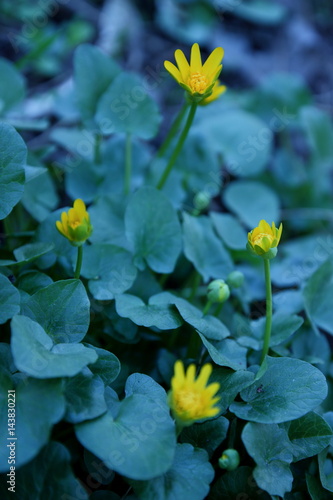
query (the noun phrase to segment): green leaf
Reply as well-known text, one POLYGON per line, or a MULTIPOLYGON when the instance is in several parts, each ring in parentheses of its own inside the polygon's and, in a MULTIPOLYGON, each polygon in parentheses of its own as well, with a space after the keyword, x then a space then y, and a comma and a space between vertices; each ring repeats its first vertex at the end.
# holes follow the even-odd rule
MULTIPOLYGON (((331 164, 331 159, 333 155, 333 128, 329 114, 313 106, 305 106, 300 110, 299 119, 301 124, 305 131, 308 142, 312 153, 314 165, 320 169, 328 170, 331 164)), ((320 182, 319 178, 316 182, 320 182)))
POLYGON ((319 471, 321 483, 324 488, 329 491, 333 493, 333 460, 327 456, 330 448, 328 447, 319 453, 318 457, 319 471))
POLYGON ((7 111, 24 98, 25 92, 25 80, 21 73, 16 68, 11 62, 6 60, 7 59, 0 58, 0 74, 2 75, 0 83, 0 115, 4 115, 7 111))
MULTIPOLYGON (((19 467, 33 459, 45 445, 48 442, 53 425, 61 419, 64 413, 65 407, 61 380, 38 380, 30 378, 20 378, 16 387, 16 426, 15 437, 17 437, 16 458, 16 462, 15 466, 19 467)), ((6 434, 2 433, 0 435, 4 442, 0 443, 0 471, 4 472, 8 470, 9 466, 7 461, 8 457, 8 449, 6 446, 8 442, 6 434)))
POLYGON ((138 325, 148 327, 154 326, 162 330, 169 330, 177 328, 183 323, 179 316, 169 304, 159 302, 159 294, 151 297, 147 306, 140 298, 139 298, 132 295, 124 294, 116 296, 116 308, 117 312, 121 317, 128 318, 138 325))
POLYGON ((171 467, 174 455, 176 442, 174 424, 170 416, 167 405, 140 394, 135 394, 118 403, 118 413, 114 419, 110 412, 94 420, 77 425, 75 429, 77 437, 81 444, 103 461, 111 469, 129 478, 142 480, 149 479, 163 474, 171 467))
POLYGON ((285 18, 287 14, 287 10, 285 6, 275 2, 269 2, 266 0, 251 0, 244 4, 241 3, 233 5, 227 0, 218 0, 214 2, 214 6, 216 7, 220 6, 221 9, 232 12, 232 14, 236 16, 251 22, 266 26, 274 26, 281 23, 285 18))
POLYGON ((312 275, 304 288, 303 293, 305 309, 308 316, 318 327, 323 329, 333 335, 333 310, 331 306, 331 299, 333 292, 333 259, 329 257, 312 275))
POLYGON ((128 378, 126 382, 125 389, 125 393, 127 398, 133 394, 140 394, 145 395, 150 398, 157 402, 158 401, 162 404, 166 403, 167 396, 166 391, 153 379, 147 375, 139 373, 132 373, 128 378))
POLYGON ((205 282, 211 278, 216 279, 224 279, 232 271, 233 267, 232 261, 229 254, 225 249, 223 244, 219 238, 214 233, 211 220, 207 216, 195 217, 183 212, 183 225, 184 253, 188 260, 193 263, 198 272, 202 275, 205 282))
POLYGON ((157 134, 161 118, 157 105, 153 99, 148 95, 143 82, 136 74, 122 72, 114 80, 102 96, 98 104, 96 116, 96 120, 104 134, 108 135, 116 132, 130 134, 145 139, 151 139, 157 134))
POLYGON ((181 230, 179 221, 176 212, 167 198, 159 191, 152 187, 143 187, 132 196, 126 209, 125 218, 126 235, 134 250, 135 254, 135 263, 142 271, 145 261, 151 269, 159 273, 171 273, 175 266, 178 257, 181 251, 181 230))
POLYGON ((14 250, 14 255, 19 264, 25 264, 30 262, 36 259, 54 249, 54 245, 46 243, 39 242, 41 243, 30 243, 22 246, 14 250))
MULTIPOLYGON (((294 314, 290 315, 279 312, 273 315, 271 336, 269 345, 272 347, 277 346, 287 339, 300 328, 304 321, 302 317, 294 314)), ((248 330, 248 332, 246 331, 247 327, 243 327, 241 331, 242 336, 237 338, 237 342, 241 345, 257 350, 262 350, 264 341, 265 317, 262 317, 257 320, 251 321, 251 325, 248 330)))
POLYGON ((69 207, 65 207, 50 214, 38 227, 36 234, 36 239, 38 242, 42 242, 46 244, 54 244, 54 249, 38 259, 37 264, 39 268, 44 269, 51 267, 58 259, 65 268, 66 266, 71 276, 74 272, 71 265, 71 256, 77 253, 77 249, 72 246, 69 242, 56 228, 55 222, 61 219, 61 212, 69 210, 69 207))
POLYGON ((246 367, 246 361, 247 349, 239 345, 236 341, 232 339, 217 340, 208 340, 205 336, 198 332, 201 339, 204 345, 207 349, 213 361, 220 366, 224 366, 232 368, 234 370, 244 370, 246 367))
POLYGON ((39 222, 41 222, 46 219, 50 212, 55 209, 59 202, 59 198, 57 194, 53 180, 49 172, 46 172, 41 175, 26 182, 23 196, 21 201, 24 207, 33 218, 39 222))
POLYGON ((280 219, 279 210, 279 201, 275 193, 265 185, 258 182, 250 181, 236 181, 228 185, 224 191, 223 199, 228 208, 238 216, 247 227, 253 229, 257 226, 261 219, 265 219, 270 224, 274 221, 276 225, 280 219))
POLYGON ((95 114, 98 102, 103 93, 106 91, 110 84, 119 73, 121 69, 108 55, 104 53, 98 48, 89 44, 81 44, 76 50, 74 56, 74 73, 75 91, 77 99, 77 103, 84 120, 92 120, 95 114))
POLYGON ((90 315, 90 303, 84 287, 80 280, 63 280, 52 284, 45 288, 38 291, 24 302, 22 313, 40 324, 55 343, 59 343, 78 342, 83 339, 89 327, 90 315))
POLYGON ((20 274, 17 285, 19 289, 24 291, 30 295, 34 294, 34 293, 43 288, 44 288, 53 283, 52 279, 47 275, 38 271, 26 271, 20 274))
POLYGON ((85 344, 88 348, 95 350, 98 356, 98 358, 89 368, 93 374, 98 375, 103 381, 105 385, 109 385, 112 382, 118 377, 121 367, 119 359, 112 353, 106 350, 89 344, 85 344))
POLYGON ((82 372, 67 380, 64 391, 64 393, 66 400, 66 412, 64 417, 66 421, 75 424, 98 417, 107 411, 107 408, 104 397, 104 384, 101 378, 97 375, 93 375, 86 367, 82 372))
POLYGON ((27 149, 23 140, 13 127, 5 123, 0 123, 0 219, 4 219, 12 210, 15 205, 19 202, 23 194, 24 189, 25 173, 24 166, 26 162, 27 153, 27 149))
POLYGON ((254 373, 245 370, 233 371, 226 368, 214 367, 213 373, 209 379, 210 383, 217 382, 220 384, 220 388, 216 396, 221 398, 218 404, 222 413, 226 412, 231 403, 233 402, 240 391, 252 384, 254 377, 254 373))
POLYGON ((329 500, 332 498, 329 492, 328 491, 323 489, 320 482, 316 477, 306 474, 306 482, 310 496, 311 496, 311 500, 329 500))
POLYGON ((204 136, 204 140, 207 148, 223 155, 227 169, 233 176, 254 176, 264 169, 270 157, 272 145, 272 131, 262 120, 253 114, 240 110, 224 110, 223 112, 212 116, 210 112, 204 118, 197 122, 193 130, 198 131, 204 136))
POLYGON ((226 246, 232 249, 238 250, 242 250, 246 247, 247 239, 247 234, 243 227, 240 223, 237 218, 229 214, 211 212, 210 216, 212 219, 214 227, 218 235, 222 240, 226 246))
POLYGON ((81 275, 89 280, 89 289, 96 300, 112 300, 116 294, 120 294, 129 289, 132 285, 137 275, 137 271, 135 267, 132 263, 132 254, 128 251, 114 245, 106 244, 96 244, 84 247, 81 275))
POLYGON ((225 440, 229 426, 229 422, 225 417, 221 416, 215 419, 207 420, 206 422, 195 424, 189 427, 185 427, 180 436, 180 441, 183 443, 188 443, 197 448, 202 448, 206 450, 210 458, 211 458, 216 448, 225 440))
POLYGON ((0 324, 4 323, 11 318, 20 311, 20 296, 19 292, 16 287, 14 287, 7 277, 0 273, 0 324))
POLYGON ((283 497, 286 492, 291 491, 292 487, 293 477, 289 465, 292 460, 292 456, 291 449, 287 433, 276 425, 267 425, 263 424, 247 423, 242 432, 242 440, 250 456, 253 458, 257 465, 253 473, 255 479, 259 487, 263 489, 272 495, 277 495, 283 497))
POLYGON ((43 449, 35 459, 30 463, 19 469, 16 474, 16 484, 15 497, 27 500, 60 500, 58 499, 69 500, 77 499, 84 500, 88 500, 88 494, 80 482, 74 477, 71 465, 72 458, 68 450, 61 443, 55 442, 49 442, 43 449))
POLYGON ((221 477, 218 480, 213 486, 208 500, 224 500, 249 499, 271 500, 271 496, 259 489, 252 475, 252 468, 245 466, 239 466, 236 470, 227 472, 221 477))
POLYGON ((297 359, 287 358, 275 358, 267 357, 267 370, 256 382, 241 392, 241 398, 246 402, 234 402, 229 409, 240 418, 253 422, 266 423, 280 423, 299 418, 315 408, 327 397, 327 386, 325 377, 320 371, 308 363, 297 359))
POLYGON ((210 197, 217 195, 222 185, 222 176, 220 176, 220 167, 217 156, 214 151, 210 150, 201 139, 201 134, 192 134, 190 133, 175 163, 174 168, 182 173, 182 184, 186 186, 188 190, 194 193, 201 191, 205 192, 210 197), (209 164, 209 170, 207 167, 209 164))
POLYGON ((18 369, 36 378, 46 379, 46 378, 69 377, 77 374, 87 365, 96 361, 98 356, 94 350, 86 347, 81 344, 57 344, 54 346, 51 339, 40 325, 26 316, 15 316, 11 323, 12 332, 11 343, 12 352, 15 363, 18 369))
POLYGON ((291 450, 294 458, 293 459, 294 462, 316 455, 322 451, 329 444, 333 434, 330 427, 321 416, 313 412, 310 412, 302 417, 289 423, 284 424, 284 427, 288 433, 292 446, 291 450))
POLYGON ((171 468, 163 475, 147 481, 129 481, 132 486, 135 493, 143 500, 182 500, 186 498, 193 500, 203 500, 209 492, 209 485, 213 479, 214 475, 214 471, 208 460, 207 454, 203 449, 194 448, 189 444, 177 444, 176 453, 171 468))

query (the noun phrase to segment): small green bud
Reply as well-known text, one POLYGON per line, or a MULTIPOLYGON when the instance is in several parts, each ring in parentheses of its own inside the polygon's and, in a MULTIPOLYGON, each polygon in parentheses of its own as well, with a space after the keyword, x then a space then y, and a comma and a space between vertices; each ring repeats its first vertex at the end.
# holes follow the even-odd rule
POLYGON ((223 303, 228 299, 230 295, 230 291, 229 287, 225 281, 221 279, 218 279, 213 281, 208 285, 207 290, 207 296, 208 300, 212 303, 223 303))
POLYGON ((204 191, 200 191, 195 195, 194 200, 194 205, 197 210, 201 211, 207 208, 211 200, 210 194, 204 191))
POLYGON ((240 462, 240 459, 238 451, 234 449, 226 449, 222 454, 218 462, 220 468, 228 470, 228 471, 235 470, 238 466, 240 462))
POLYGON ((244 275, 242 272, 238 271, 233 271, 228 275, 227 280, 226 279, 228 285, 233 288, 238 288, 242 286, 244 282, 244 275))

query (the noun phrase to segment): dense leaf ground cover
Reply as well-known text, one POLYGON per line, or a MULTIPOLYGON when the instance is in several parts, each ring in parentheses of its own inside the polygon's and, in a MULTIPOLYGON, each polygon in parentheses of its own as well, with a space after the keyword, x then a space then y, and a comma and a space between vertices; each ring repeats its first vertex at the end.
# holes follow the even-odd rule
POLYGON ((156 2, 28 2, 20 0, 14 10, 10 1, 0 3, 1 23, 6 27, 1 38, 0 81, 0 204, 1 236, 0 263, 0 486, 1 498, 28 500, 185 500, 250 499, 323 500, 333 497, 333 470, 332 337, 333 333, 332 66, 322 60, 329 52, 333 14, 330 2, 252 2, 163 0, 156 2), (228 88, 217 97, 215 78, 228 88), (200 65, 197 42, 204 60, 214 54, 205 67, 200 65), (189 58, 193 53, 189 70, 178 48, 189 58), (220 75, 221 49, 226 49, 220 75))

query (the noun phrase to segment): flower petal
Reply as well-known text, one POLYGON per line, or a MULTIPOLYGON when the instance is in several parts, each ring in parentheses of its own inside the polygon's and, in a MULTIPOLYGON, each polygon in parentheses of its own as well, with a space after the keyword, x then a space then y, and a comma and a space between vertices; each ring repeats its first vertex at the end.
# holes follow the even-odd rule
POLYGON ((212 372, 212 366, 209 362, 202 367, 202 368, 198 377, 196 381, 197 386, 200 386, 201 388, 205 387, 212 372))
POLYGON ((191 73, 201 73, 202 71, 202 66, 200 50, 198 43, 194 43, 196 44, 193 44, 191 50, 190 67, 191 73))
POLYGON ((180 72, 178 68, 172 63, 168 61, 165 61, 164 64, 165 69, 169 72, 174 79, 179 83, 182 81, 182 77, 180 72))
POLYGON ((56 226, 59 232, 65 236, 66 236, 66 234, 63 227, 62 223, 60 221, 56 221, 56 226))
POLYGON ((224 51, 222 47, 218 47, 213 50, 213 51, 209 56, 205 62, 202 68, 202 72, 207 75, 210 75, 216 72, 218 67, 221 63, 222 59, 224 55, 224 51))
POLYGON ((190 67, 188 62, 183 52, 179 49, 178 48, 175 52, 175 57, 180 73, 182 77, 183 83, 185 83, 186 85, 190 72, 190 67))
POLYGON ((76 199, 73 206, 78 215, 80 220, 81 220, 85 217, 86 213, 86 207, 82 199, 76 199))

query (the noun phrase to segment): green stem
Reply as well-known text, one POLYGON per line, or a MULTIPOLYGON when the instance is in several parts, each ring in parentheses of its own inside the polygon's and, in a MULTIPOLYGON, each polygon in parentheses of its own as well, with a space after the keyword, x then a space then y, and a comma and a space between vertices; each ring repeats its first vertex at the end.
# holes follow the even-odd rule
POLYGON ((196 294, 196 293, 201 282, 201 275, 195 269, 194 274, 195 272, 192 284, 192 288, 191 293, 189 299, 191 301, 195 298, 196 294))
POLYGON ((100 133, 96 133, 95 135, 94 154, 94 161, 97 165, 101 164, 101 154, 100 150, 102 138, 102 136, 100 133))
POLYGON ((130 193, 131 180, 132 160, 132 153, 131 134, 127 133, 126 137, 125 150, 125 169, 124 190, 124 194, 127 195, 130 193))
POLYGON ((263 259, 264 261, 265 278, 266 294, 266 320, 264 336, 264 342, 263 349, 261 357, 261 363, 263 362, 267 354, 268 354, 270 342, 272 321, 272 290, 270 272, 270 259, 263 259))
POLYGON ((214 313, 214 316, 218 317, 221 312, 223 308, 224 302, 223 302, 219 304, 218 305, 214 313))
POLYGON ((213 303, 212 301, 208 300, 203 310, 203 315, 205 316, 209 311, 213 303))
POLYGON ((169 176, 169 175, 180 152, 186 139, 194 118, 196 111, 197 107, 197 103, 192 103, 187 119, 186 123, 171 156, 167 165, 157 185, 157 189, 162 189, 169 176))
POLYGON ((172 140, 177 133, 180 127, 182 121, 184 117, 186 111, 188 107, 188 103, 185 101, 182 107, 178 113, 165 139, 159 149, 156 155, 158 159, 159 158, 162 157, 168 148, 172 140))
POLYGON ((76 247, 78 248, 77 257, 76 267, 74 275, 75 280, 80 278, 81 269, 82 265, 83 249, 83 245, 76 247))

